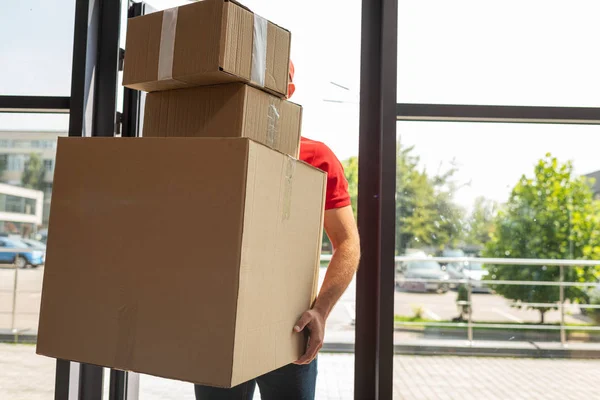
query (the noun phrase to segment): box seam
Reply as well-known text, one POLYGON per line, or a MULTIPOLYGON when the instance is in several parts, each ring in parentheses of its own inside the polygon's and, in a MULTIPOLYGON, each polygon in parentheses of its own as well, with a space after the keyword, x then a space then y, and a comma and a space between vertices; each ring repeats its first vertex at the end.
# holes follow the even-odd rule
POLYGON ((231 358, 231 365, 229 381, 231 386, 233 386, 233 380, 234 376, 237 335, 238 321, 238 313, 241 283, 242 263, 243 252, 244 252, 243 244, 246 216, 247 190, 249 171, 250 166, 249 165, 251 147, 250 140, 246 138, 245 141, 245 152, 244 173, 245 171, 242 197, 243 201, 241 208, 241 227, 238 239, 240 244, 239 247, 240 249, 238 261, 237 287, 235 293, 236 297, 235 302, 235 308, 233 330, 233 340, 231 358))
POLYGON ((321 240, 318 243, 316 247, 316 252, 315 256, 316 260, 313 281, 313 292, 311 297, 311 301, 310 308, 312 309, 318 293, 318 277, 320 265, 320 255, 322 242, 324 231, 324 225, 323 227, 325 210, 326 196, 327 174, 325 171, 323 178, 321 208, 321 214, 319 231, 321 240))

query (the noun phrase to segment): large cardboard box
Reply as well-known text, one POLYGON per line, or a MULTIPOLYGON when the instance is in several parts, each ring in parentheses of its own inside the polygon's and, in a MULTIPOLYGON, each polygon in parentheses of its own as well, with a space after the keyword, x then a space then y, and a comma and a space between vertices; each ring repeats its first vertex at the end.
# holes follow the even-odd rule
POLYGON ((231 84, 182 89, 151 93, 147 95, 144 114, 143 137, 246 137, 260 142, 268 146, 297 158, 299 153, 302 113, 302 106, 281 99, 245 84, 235 83, 231 84))
POLYGON ((304 350, 305 336, 292 332, 295 322, 314 300, 317 286, 326 180, 323 172, 248 139, 190 138, 59 138, 37 347, 38 354, 214 386, 231 387, 295 361, 304 350))
POLYGON ((289 76, 290 32, 254 14, 237 2, 229 0, 204 0, 195 3, 130 19, 128 24, 124 65, 123 84, 128 87, 149 92, 183 87, 232 82, 248 82, 284 97, 286 96, 289 76))

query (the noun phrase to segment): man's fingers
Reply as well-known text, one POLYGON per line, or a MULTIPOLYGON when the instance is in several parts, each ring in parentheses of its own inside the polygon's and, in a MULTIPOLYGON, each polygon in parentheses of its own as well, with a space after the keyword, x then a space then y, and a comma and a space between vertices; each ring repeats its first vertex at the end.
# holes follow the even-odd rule
POLYGON ((295 332, 300 332, 309 324, 311 320, 311 316, 309 312, 305 312, 298 321, 295 326, 294 329, 295 332))
POLYGON ((316 357, 323 344, 323 339, 309 339, 308 348, 304 355, 299 358, 295 363, 300 365, 304 364, 308 364, 313 361, 316 357))

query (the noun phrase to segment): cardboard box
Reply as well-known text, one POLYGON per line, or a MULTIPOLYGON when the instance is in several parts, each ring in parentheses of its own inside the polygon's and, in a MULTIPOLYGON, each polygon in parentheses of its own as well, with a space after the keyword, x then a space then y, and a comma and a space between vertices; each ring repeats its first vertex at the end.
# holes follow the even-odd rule
POLYGON ((277 150, 297 158, 299 153, 302 113, 302 107, 244 84, 227 84, 151 93, 147 95, 144 114, 143 137, 246 137, 262 143, 277 150))
POLYGON ((128 24, 123 79, 123 84, 128 87, 149 92, 184 87, 236 82, 248 82, 286 98, 289 75, 290 32, 254 14, 239 3, 229 0, 204 0, 195 3, 130 19, 128 24))
POLYGON ((325 173, 245 138, 59 138, 37 347, 37 354, 220 387, 231 387, 295 361, 304 352, 305 336, 292 332, 295 322, 314 300, 317 287, 326 181, 325 173))

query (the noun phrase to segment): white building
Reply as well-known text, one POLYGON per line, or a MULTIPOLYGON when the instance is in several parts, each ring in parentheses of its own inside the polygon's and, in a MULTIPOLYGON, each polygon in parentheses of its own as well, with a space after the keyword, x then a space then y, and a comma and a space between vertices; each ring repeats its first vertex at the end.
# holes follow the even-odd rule
MULTIPOLYGON (((68 134, 63 131, 14 131, 0 130, 0 161, 4 166, 4 170, 0 177, 0 181, 13 186, 20 186, 22 181, 23 172, 31 154, 37 154, 42 160, 45 169, 44 184, 42 190, 42 219, 38 226, 47 226, 49 213, 56 153, 57 139, 60 136, 65 136, 68 134)), ((23 192, 22 197, 32 198, 33 194, 28 192, 23 192)))
POLYGON ((0 232, 13 233, 27 236, 37 231, 38 227, 43 226, 44 192, 0 183, 0 232))

